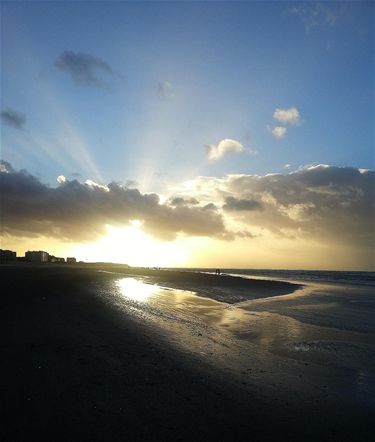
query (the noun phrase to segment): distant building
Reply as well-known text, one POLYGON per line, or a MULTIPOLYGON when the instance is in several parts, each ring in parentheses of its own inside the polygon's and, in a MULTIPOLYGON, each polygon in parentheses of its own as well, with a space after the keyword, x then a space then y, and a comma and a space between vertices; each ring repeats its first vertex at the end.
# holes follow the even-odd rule
POLYGON ((28 251, 25 253, 25 257, 26 261, 31 262, 37 262, 44 263, 49 261, 49 255, 47 252, 43 251, 28 251))
POLYGON ((0 249, 0 261, 1 263, 8 262, 16 261, 17 257, 15 252, 8 250, 6 250, 0 249))
POLYGON ((49 262, 54 263, 65 263, 65 258, 60 257, 56 257, 52 255, 50 255, 49 258, 49 262))
POLYGON ((76 258, 74 257, 67 257, 66 263, 67 262, 69 264, 77 263, 76 262, 76 258))

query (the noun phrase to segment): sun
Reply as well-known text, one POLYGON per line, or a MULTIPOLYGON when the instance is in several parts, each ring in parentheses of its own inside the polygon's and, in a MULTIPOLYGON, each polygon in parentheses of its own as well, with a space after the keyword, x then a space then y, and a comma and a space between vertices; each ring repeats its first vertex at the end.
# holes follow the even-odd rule
POLYGON ((123 263, 133 266, 156 267, 175 267, 185 265, 189 260, 190 256, 190 252, 179 238, 173 241, 161 241, 153 238, 142 230, 142 222, 138 220, 132 220, 127 227, 116 227, 108 225, 106 227, 107 232, 105 236, 95 242, 78 246, 75 251, 76 256, 81 260, 95 262, 106 262, 123 263))

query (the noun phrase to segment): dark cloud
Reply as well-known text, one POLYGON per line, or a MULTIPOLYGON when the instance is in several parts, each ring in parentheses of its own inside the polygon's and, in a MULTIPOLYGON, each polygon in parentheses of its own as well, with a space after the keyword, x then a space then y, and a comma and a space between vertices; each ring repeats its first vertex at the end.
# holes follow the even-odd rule
POLYGON ((258 210, 262 209, 262 205, 257 201, 252 199, 239 199, 232 197, 226 197, 225 202, 224 206, 223 204, 223 209, 229 211, 247 211, 258 210))
POLYGON ((76 178, 81 178, 82 176, 81 174, 77 172, 74 172, 70 174, 71 177, 76 178))
POLYGON ((142 194, 138 189, 129 189, 116 183, 111 183, 106 187, 93 184, 82 184, 75 180, 62 182, 58 187, 52 188, 44 184, 34 176, 25 172, 14 171, 9 164, 1 163, 0 184, 2 199, 2 234, 30 236, 35 235, 51 236, 66 240, 92 240, 104 233, 106 224, 114 226, 123 226, 128 224, 130 220, 137 219, 143 221, 143 230, 163 239, 173 239, 179 233, 196 236, 221 236, 225 234, 225 229, 221 215, 215 212, 209 212, 199 207, 172 207, 167 204, 160 204, 159 197, 155 194, 142 194))
POLYGON ((184 206, 195 205, 199 204, 199 201, 198 200, 194 198, 189 198, 175 197, 170 200, 169 201, 170 205, 175 206, 184 206))
POLYGON ((26 118, 24 114, 14 110, 15 109, 7 108, 1 111, 0 116, 3 122, 8 125, 20 130, 24 129, 24 126, 26 122, 26 118))
POLYGON ((203 210, 217 210, 217 209, 216 205, 212 203, 209 203, 203 206, 203 210))
POLYGON ((234 176, 215 182, 221 194, 235 196, 236 200, 252 200, 261 201, 263 211, 254 210, 243 213, 242 221, 251 227, 255 226, 265 228, 277 234, 289 237, 313 239, 319 242, 348 244, 348 246, 373 247, 374 235, 375 191, 374 185, 375 179, 375 172, 371 170, 363 170, 347 167, 338 167, 320 165, 307 167, 289 174, 271 174, 263 176, 246 175, 234 176))
POLYGON ((15 171, 10 163, 6 161, 1 160, 0 163, 0 172, 5 173, 14 173, 15 171))
POLYGON ((113 71, 110 65, 102 59, 88 54, 80 53, 75 53, 71 51, 64 51, 59 57, 55 63, 55 66, 60 70, 69 74, 76 83, 80 85, 96 86, 108 89, 109 86, 105 78, 109 76, 113 76, 113 71))

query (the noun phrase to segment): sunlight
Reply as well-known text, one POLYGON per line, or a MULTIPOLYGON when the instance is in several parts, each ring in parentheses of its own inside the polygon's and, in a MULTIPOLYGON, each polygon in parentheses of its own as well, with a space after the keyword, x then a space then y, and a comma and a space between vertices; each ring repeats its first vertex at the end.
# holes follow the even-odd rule
POLYGON ((142 222, 138 220, 132 220, 129 226, 121 228, 107 225, 107 234, 102 238, 92 243, 81 245, 75 249, 75 254, 79 260, 101 262, 105 261, 110 262, 127 264, 133 266, 158 267, 171 267, 184 265, 190 258, 190 251, 184 247, 183 241, 178 239, 167 242, 154 239, 142 231, 142 222))
POLYGON ((120 280, 116 281, 116 284, 121 291, 121 295, 127 298, 135 301, 144 302, 148 300, 148 299, 159 291, 159 287, 156 285, 146 284, 134 278, 125 278, 120 280))

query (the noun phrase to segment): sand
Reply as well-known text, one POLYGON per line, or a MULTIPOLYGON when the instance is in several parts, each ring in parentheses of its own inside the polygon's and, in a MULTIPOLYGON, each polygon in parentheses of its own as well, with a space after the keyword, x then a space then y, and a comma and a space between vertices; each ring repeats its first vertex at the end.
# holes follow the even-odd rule
POLYGON ((235 303, 245 301, 251 299, 257 299, 272 296, 280 296, 294 291, 301 287, 300 285, 287 282, 262 280, 250 280, 238 277, 222 274, 218 276, 214 274, 173 270, 157 270, 146 268, 127 268, 121 265, 111 264, 103 265, 90 265, 90 268, 103 269, 107 272, 117 273, 122 275, 143 277, 146 282, 172 288, 187 290, 196 292, 199 296, 203 296, 228 303, 235 303))
MULTIPOLYGON (((0 440, 5 441, 44 440, 64 441, 211 440, 265 440, 269 438, 285 440, 368 440, 373 431, 370 408, 356 406, 337 406, 340 402, 338 386, 336 401, 325 397, 323 385, 321 395, 312 394, 306 383, 317 382, 320 372, 300 361, 286 362, 284 357, 265 357, 256 345, 245 346, 247 354, 232 364, 229 340, 218 341, 205 325, 201 330, 194 321, 185 325, 186 316, 170 316, 171 312, 162 304, 149 308, 160 309, 160 320, 148 320, 155 312, 143 307, 138 310, 136 301, 121 301, 119 294, 112 298, 111 289, 121 275, 142 276, 149 282, 158 283, 166 287, 198 291, 202 297, 210 293, 212 300, 201 299, 196 305, 214 311, 225 293, 232 292, 231 302, 263 298, 278 294, 283 296, 300 288, 286 283, 274 284, 213 275, 204 275, 98 266, 0 266, 2 291, 0 307, 1 329, 1 417, 0 440), (202 350, 209 345, 212 353, 208 358, 202 350)), ((174 291, 162 294, 166 299, 174 291)), ((239 346, 234 350, 241 352, 243 348, 239 346)))

